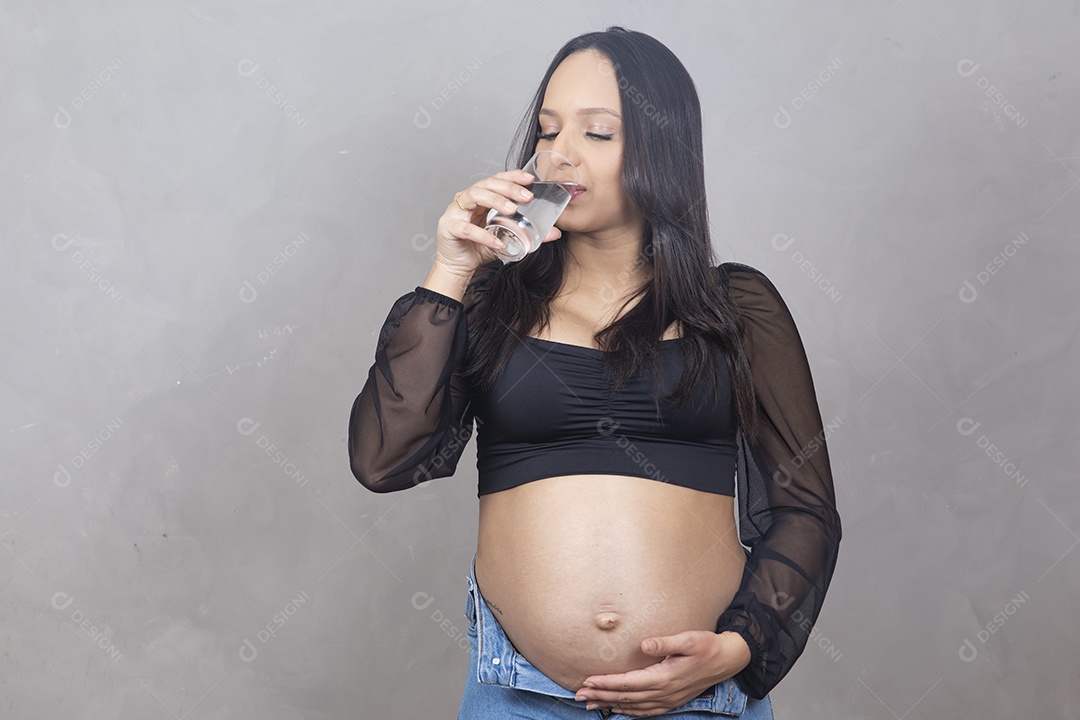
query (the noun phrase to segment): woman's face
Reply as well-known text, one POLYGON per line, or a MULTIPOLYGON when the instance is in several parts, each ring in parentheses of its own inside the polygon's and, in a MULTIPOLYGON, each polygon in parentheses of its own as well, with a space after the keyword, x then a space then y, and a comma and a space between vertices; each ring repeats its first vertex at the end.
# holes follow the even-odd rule
POLYGON ((637 228, 641 222, 641 213, 625 193, 620 176, 623 151, 623 138, 620 98, 614 66, 606 56, 594 51, 579 51, 570 55, 561 62, 549 79, 539 116, 539 137, 536 150, 554 150, 567 157, 576 167, 585 192, 573 199, 556 224, 564 232, 592 234, 598 237, 613 237, 637 228))

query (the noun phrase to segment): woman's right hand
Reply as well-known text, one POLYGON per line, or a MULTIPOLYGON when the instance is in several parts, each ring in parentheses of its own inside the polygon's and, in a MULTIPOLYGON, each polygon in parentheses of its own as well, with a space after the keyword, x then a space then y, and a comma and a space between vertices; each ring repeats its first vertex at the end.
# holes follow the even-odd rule
MULTIPOLYGON (((502 249, 501 242, 492 234, 485 230, 487 214, 493 208, 505 214, 513 214, 519 205, 532 200, 532 194, 525 186, 533 182, 534 177, 520 168, 499 173, 479 181, 460 193, 456 201, 452 200, 438 222, 436 234, 437 248, 435 260, 455 273, 470 276, 478 267, 498 258, 494 251, 502 249)), ((561 231, 553 227, 543 241, 547 242, 561 237, 561 231)))

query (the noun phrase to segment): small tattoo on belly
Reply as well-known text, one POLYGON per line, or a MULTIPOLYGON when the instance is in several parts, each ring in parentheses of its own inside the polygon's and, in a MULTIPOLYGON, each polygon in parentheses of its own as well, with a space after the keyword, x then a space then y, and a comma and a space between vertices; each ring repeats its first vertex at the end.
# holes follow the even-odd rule
POLYGON ((496 610, 500 615, 504 615, 504 612, 496 605, 490 601, 487 601, 487 605, 492 608, 496 610))

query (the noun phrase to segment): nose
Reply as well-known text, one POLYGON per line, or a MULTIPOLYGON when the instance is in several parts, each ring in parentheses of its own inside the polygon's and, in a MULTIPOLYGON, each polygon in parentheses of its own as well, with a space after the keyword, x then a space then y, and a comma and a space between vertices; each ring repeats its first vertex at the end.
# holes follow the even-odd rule
POLYGON ((565 161, 554 157, 555 162, 550 167, 551 173, 557 177, 567 179, 580 179, 578 168, 580 167, 580 158, 575 150, 569 142, 560 142, 557 137, 555 144, 548 149, 552 150, 565 158, 565 161))
POLYGON ((563 141, 559 138, 556 138, 556 142, 553 146, 552 149, 564 156, 576 165, 577 160, 575 150, 570 141, 563 141))
POLYGON ((567 138, 568 133, 564 132, 560 132, 555 139, 550 149, 567 158, 573 168, 577 169, 580 165, 580 158, 575 148, 571 139, 567 138))

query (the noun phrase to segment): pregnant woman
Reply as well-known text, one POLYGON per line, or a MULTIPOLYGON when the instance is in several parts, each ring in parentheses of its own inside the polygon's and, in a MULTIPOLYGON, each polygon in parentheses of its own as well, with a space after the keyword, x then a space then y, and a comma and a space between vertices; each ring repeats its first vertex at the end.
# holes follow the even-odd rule
POLYGON ((582 186, 536 253, 507 265, 495 254, 501 243, 483 228, 489 208, 507 212, 529 199, 530 176, 520 170, 501 172, 459 192, 438 221, 436 259, 423 283, 396 301, 384 323, 366 383, 352 406, 349 428, 350 461, 354 476, 372 492, 394 492, 452 474, 476 425, 480 530, 465 603, 472 660, 458 718, 581 718, 629 716, 773 718, 769 693, 801 655, 833 574, 841 532, 824 432, 805 350, 788 308, 767 276, 745 264, 714 262, 707 215, 699 101, 688 72, 667 47, 648 35, 613 27, 574 38, 559 51, 544 76, 524 125, 515 168, 540 149, 554 149, 574 162, 582 186))

